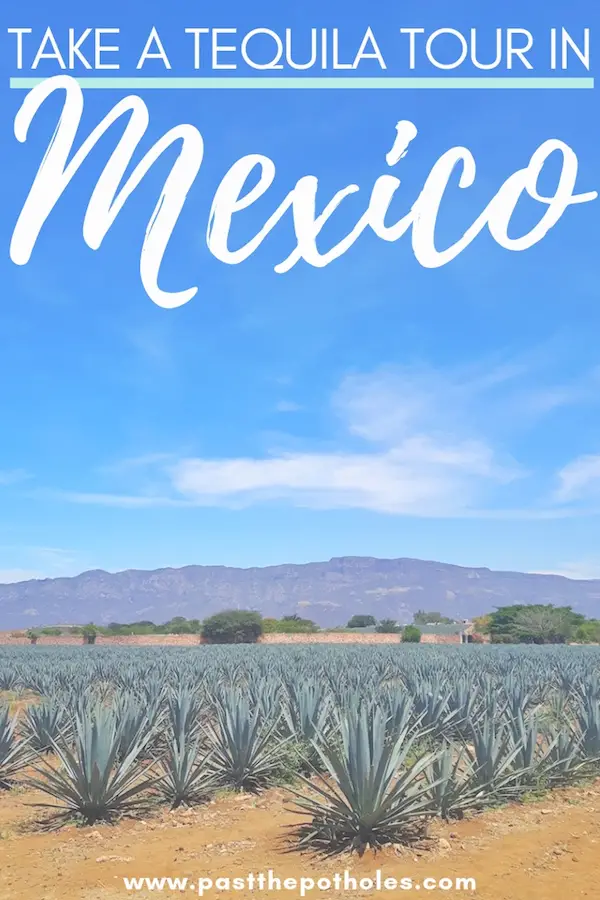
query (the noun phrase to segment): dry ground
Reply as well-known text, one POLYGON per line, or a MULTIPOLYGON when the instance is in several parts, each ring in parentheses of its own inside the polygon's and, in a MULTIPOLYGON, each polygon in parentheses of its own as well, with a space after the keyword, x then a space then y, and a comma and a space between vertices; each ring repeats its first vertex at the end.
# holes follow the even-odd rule
MULTIPOLYGON (((5 900, 121 900, 128 896, 147 898, 184 896, 181 892, 153 891, 126 892, 122 878, 134 876, 233 876, 273 869, 278 876, 325 875, 351 868, 353 876, 366 877, 380 867, 386 877, 475 877, 477 884, 476 897, 485 900, 562 900, 600 896, 600 781, 589 787, 558 792, 539 802, 501 809, 449 826, 432 826, 430 847, 407 851, 390 850, 376 856, 323 862, 283 851, 283 826, 297 821, 285 808, 283 791, 271 791, 258 797, 243 795, 221 797, 207 806, 109 826, 82 828, 72 826, 47 834, 35 823, 41 812, 27 805, 43 798, 22 789, 0 795, 0 899, 5 900)), ((241 891, 220 897, 256 898, 257 892, 241 891)), ((269 893, 266 900, 278 896, 296 900, 296 892, 269 893)), ((466 896, 455 892, 427 892, 425 896, 466 896)), ((345 896, 357 898, 377 897, 360 891, 345 896)), ((412 892, 387 893, 387 897, 407 896, 412 892)), ((325 895, 316 890, 309 897, 319 900, 325 895)))

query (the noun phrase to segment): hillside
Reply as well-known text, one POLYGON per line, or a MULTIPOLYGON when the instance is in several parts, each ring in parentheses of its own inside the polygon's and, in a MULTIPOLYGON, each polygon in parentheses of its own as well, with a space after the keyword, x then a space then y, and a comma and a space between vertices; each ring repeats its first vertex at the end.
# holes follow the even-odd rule
POLYGON ((296 612, 311 618, 323 626, 343 625, 354 613, 371 613, 378 618, 390 617, 408 623, 417 609, 437 610, 453 618, 468 619, 502 605, 517 603, 549 603, 569 605, 588 616, 600 616, 600 580, 580 581, 557 576, 492 571, 486 568, 469 568, 422 560, 345 557, 323 562, 245 569, 221 566, 190 566, 178 569, 130 570, 113 574, 99 570, 85 572, 75 577, 35 580, 0 586, 0 628, 7 629, 44 624, 149 620, 159 623, 178 615, 198 619, 225 608, 253 608, 268 616, 278 617, 296 612))

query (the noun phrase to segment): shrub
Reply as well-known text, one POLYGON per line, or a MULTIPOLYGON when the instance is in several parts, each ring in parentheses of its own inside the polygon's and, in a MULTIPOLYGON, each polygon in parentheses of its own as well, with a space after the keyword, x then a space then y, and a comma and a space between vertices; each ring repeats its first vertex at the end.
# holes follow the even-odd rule
POLYGON ((240 610, 233 610, 216 614, 206 619, 203 624, 202 635, 204 639, 213 643, 255 643, 263 632, 262 618, 259 613, 240 610))
POLYGON ((84 643, 90 645, 95 644, 98 632, 98 628, 94 624, 90 623, 81 628, 81 633, 83 637, 84 643))
POLYGON ((348 621, 347 628, 364 628, 371 627, 376 625, 376 620, 374 616, 370 615, 355 615, 348 621))
POLYGON ((161 633, 180 634, 200 634, 202 627, 200 621, 196 619, 187 620, 186 618, 177 616, 155 629, 161 633))
POLYGON ((318 626, 311 620, 298 617, 299 616, 287 616, 278 621, 274 630, 279 633, 313 633, 319 630, 318 626))
POLYGON ((403 642, 409 642, 416 643, 420 642, 422 634, 420 630, 416 626, 412 625, 407 625, 404 629, 402 634, 402 638, 403 642))
POLYGON ((399 633, 401 629, 397 622, 391 619, 382 619, 375 628, 378 633, 399 633))
POLYGON ((271 617, 262 619, 263 633, 314 633, 320 629, 312 620, 301 618, 295 615, 293 616, 286 616, 281 619, 271 618, 271 617))

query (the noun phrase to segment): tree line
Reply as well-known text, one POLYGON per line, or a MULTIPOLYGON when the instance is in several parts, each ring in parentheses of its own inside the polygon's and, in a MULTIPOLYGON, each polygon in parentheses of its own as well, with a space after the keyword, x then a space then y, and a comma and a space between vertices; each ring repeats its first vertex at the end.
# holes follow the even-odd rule
MULTIPOLYGON (((84 642, 92 644, 98 635, 113 636, 177 634, 195 634, 212 643, 245 643, 257 641, 262 635, 271 633, 306 634, 321 632, 349 632, 362 630, 401 635, 403 642, 420 643, 423 630, 430 626, 460 625, 461 623, 438 612, 420 610, 413 615, 413 624, 403 625, 390 618, 379 620, 368 614, 352 616, 347 625, 336 629, 322 629, 312 620, 293 614, 279 618, 263 617, 259 612, 244 610, 225 610, 201 621, 178 616, 158 625, 148 620, 126 623, 112 622, 105 626, 90 623, 82 626, 52 626, 28 630, 27 635, 33 644, 42 636, 81 635, 84 642)), ((474 619, 475 637, 487 635, 492 643, 521 643, 544 644, 573 643, 600 643, 600 621, 576 612, 569 606, 559 607, 549 604, 518 604, 496 608, 493 612, 474 619)))

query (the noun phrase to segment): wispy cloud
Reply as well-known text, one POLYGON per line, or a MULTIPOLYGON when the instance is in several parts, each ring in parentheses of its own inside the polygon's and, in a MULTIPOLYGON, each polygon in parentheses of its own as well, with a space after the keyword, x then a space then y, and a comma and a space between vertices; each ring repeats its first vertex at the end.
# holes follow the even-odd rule
POLYGON ((28 472, 23 469, 13 469, 9 470, 0 470, 0 486, 10 486, 27 480, 32 477, 28 472))
POLYGON ((598 499, 600 492, 600 455, 582 455, 569 463, 559 471, 558 476, 559 485, 555 493, 556 502, 570 502, 584 499, 598 499))
MULTIPOLYGON (((247 506, 258 503, 283 502, 302 507, 363 509, 388 514, 434 517, 531 518, 565 517, 575 513, 569 506, 553 503, 516 509, 502 506, 502 489, 529 473, 508 453, 505 435, 562 405, 580 401, 596 373, 572 385, 532 385, 525 361, 437 370, 427 366, 384 367, 370 373, 354 373, 344 378, 329 400, 332 439, 325 443, 305 440, 300 447, 267 450, 259 456, 199 457, 189 454, 150 453, 103 468, 103 474, 117 476, 125 490, 91 491, 54 491, 53 496, 69 502, 139 509, 160 506, 247 506)), ((565 501, 577 485, 577 474, 563 473, 565 501)), ((600 480, 600 456, 597 476, 600 480)))
POLYGON ((184 506, 197 505, 188 500, 162 495, 132 495, 113 493, 75 491, 74 490, 52 490, 38 491, 34 496, 48 500, 63 501, 83 505, 91 505, 135 509, 139 509, 160 506, 184 506))
POLYGON ((167 463, 177 458, 171 453, 157 453, 149 453, 134 457, 130 457, 106 464, 98 468, 99 473, 105 475, 125 475, 137 470, 141 470, 167 463))
POLYGON ((545 365, 526 358, 517 358, 509 361, 487 361, 450 370, 436 369, 429 366, 382 367, 376 373, 351 375, 345 379, 334 397, 334 403, 341 415, 348 419, 352 432, 372 440, 393 440, 415 428, 437 433, 486 434, 507 436, 519 430, 530 429, 543 417, 561 408, 597 400, 600 395, 600 369, 593 369, 570 381, 557 383, 545 377, 545 365))
POLYGON ((506 456, 499 460, 494 450, 469 422, 464 396, 470 390, 462 373, 460 380, 429 370, 386 370, 345 379, 331 400, 333 430, 342 432, 336 443, 292 451, 270 451, 260 457, 204 458, 185 456, 173 459, 163 454, 152 454, 123 462, 117 467, 120 475, 142 467, 152 473, 156 484, 166 478, 165 490, 149 490, 139 493, 68 491, 56 495, 71 502, 138 508, 162 505, 248 505, 260 502, 281 501, 312 508, 360 508, 393 514, 428 515, 448 515, 468 510, 480 501, 488 485, 504 485, 522 474, 518 466, 506 456))
POLYGON ((356 453, 296 453, 261 459, 241 458, 224 460, 184 459, 171 469, 173 485, 178 494, 201 503, 234 500, 245 505, 261 501, 286 500, 301 506, 324 508, 360 508, 389 513, 421 515, 443 515, 466 506, 475 499, 477 482, 486 479, 505 481, 514 477, 512 472, 496 466, 488 449, 476 443, 442 446, 423 438, 407 441, 402 445, 384 452, 356 453))
POLYGON ((295 402, 286 400, 280 400, 276 405, 276 411, 283 413, 291 413, 300 411, 303 407, 301 405, 295 402))

